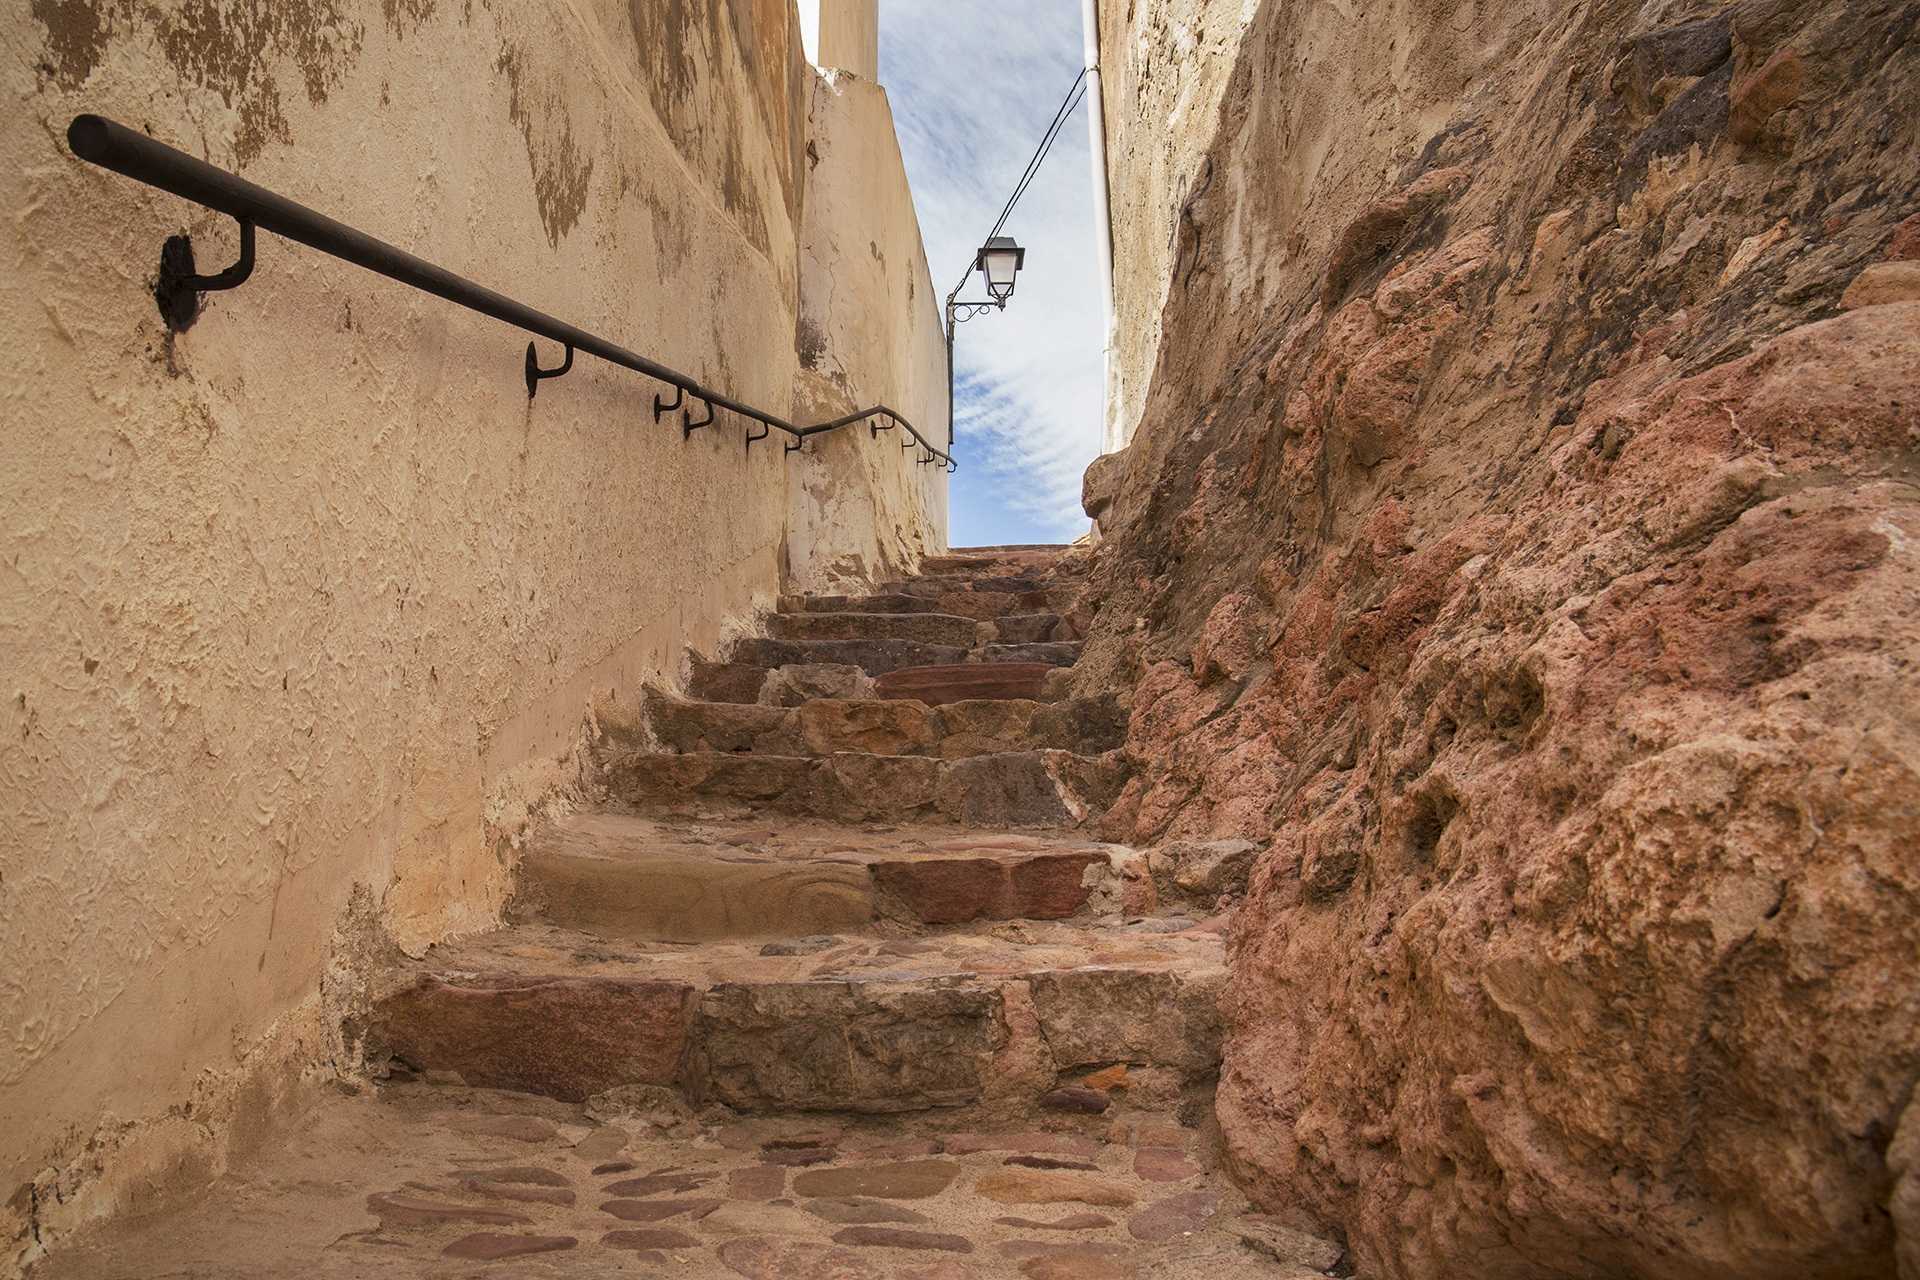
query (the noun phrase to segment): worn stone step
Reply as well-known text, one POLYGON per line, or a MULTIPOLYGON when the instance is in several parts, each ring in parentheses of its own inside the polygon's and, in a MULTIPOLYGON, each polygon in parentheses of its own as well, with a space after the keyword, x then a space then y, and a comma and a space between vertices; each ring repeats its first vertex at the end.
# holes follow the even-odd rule
POLYGON ((881 698, 918 700, 934 706, 969 700, 1047 700, 1051 676, 1061 668, 1046 662, 998 662, 994 663, 950 663, 901 668, 875 678, 875 695, 881 698))
POLYGON ((1082 651, 1082 643, 1077 641, 1031 643, 1001 643, 985 645, 976 651, 977 660, 984 663, 1040 663, 1063 667, 1075 665, 1082 651))
POLYGON ((1003 617, 1043 612, 1054 612, 1070 606, 1077 591, 1043 588, 1016 592, 986 591, 965 591, 949 592, 928 597, 936 603, 941 612, 995 623, 1003 617))
POLYGON ((1050 750, 992 753, 960 759, 844 752, 818 757, 703 752, 673 753, 616 750, 607 760, 604 781, 612 800, 647 813, 707 814, 769 812, 855 821, 944 821, 969 826, 1056 828, 1074 826, 1106 811, 1125 782, 1125 765, 1118 752, 1097 756, 1050 750))
POLYGON ((788 595, 780 597, 778 607, 780 612, 789 614, 810 612, 835 613, 941 613, 935 598, 901 593, 865 595, 788 595))
POLYGON ((903 640, 938 645, 952 645, 971 649, 979 640, 980 623, 970 618, 931 613, 803 612, 799 613, 778 613, 769 618, 769 629, 776 638, 803 641, 866 640, 903 640))
POLYGON ((949 926, 978 920, 1063 919, 1088 910, 1090 902, 1116 904, 1121 898, 1114 868, 1129 852, 1070 836, 955 831, 952 827, 889 827, 885 832, 803 819, 676 822, 623 814, 581 812, 544 822, 528 835, 509 918, 631 941, 693 942, 863 932, 892 925, 949 926))
POLYGON ((1049 704, 1027 699, 963 701, 932 707, 916 700, 815 698, 793 707, 684 699, 649 690, 646 702, 650 726, 661 745, 671 751, 817 756, 847 751, 884 755, 921 755, 955 759, 994 753, 1049 749, 1098 755, 1121 746, 1125 735, 1125 719, 1113 698, 1049 704))
POLYGON ((1025 572, 1042 572, 1057 569, 1067 562, 1062 551, 1050 548, 1027 550, 952 551, 946 554, 926 557, 920 562, 919 573, 921 577, 1014 570, 1025 572))
POLYGON ((943 609, 958 612, 950 598, 956 596, 996 594, 1021 596, 1067 590, 1070 586, 1048 576, 1024 574, 993 574, 982 576, 945 575, 888 582, 880 585, 879 591, 884 594, 903 594, 940 599, 943 609))
POLYGON ((1076 641, 1080 639, 1066 619, 1056 612, 1036 612, 1001 616, 992 620, 995 642, 1002 644, 1027 644, 1076 641))
POLYGON ((858 698, 875 696, 875 679, 857 666, 849 664, 801 663, 771 667, 754 663, 694 661, 688 690, 691 697, 716 702, 796 706, 814 698, 858 698))
POLYGON ((886 639, 793 640, 755 637, 737 640, 729 656, 731 662, 771 667, 799 664, 835 664, 856 666, 874 677, 902 667, 957 662, 969 657, 968 645, 932 644, 914 640, 886 639))
POLYGON ((781 613, 936 613, 992 622, 1008 617, 1060 612, 1071 605, 1074 591, 1045 589, 1025 592, 1001 592, 956 590, 924 595, 897 593, 862 596, 782 596, 779 606, 781 613))
POLYGON ((1012 552, 1039 552, 1064 553, 1073 549, 1073 544, 1001 544, 995 545, 949 548, 947 555, 959 557, 987 556, 1012 552))
POLYGON ((630 943, 536 925, 521 925, 435 947, 426 959, 393 972, 374 996, 365 1039, 369 1053, 467 1084, 580 1101, 628 1084, 663 1086, 746 1113, 828 1111, 891 1113, 970 1106, 1027 1111, 1080 1072, 1117 1065, 1174 1090, 1218 1070, 1225 977, 1221 939, 1213 932, 1139 933, 1061 923, 1025 922, 917 939, 837 938, 784 947, 747 942, 630 943))

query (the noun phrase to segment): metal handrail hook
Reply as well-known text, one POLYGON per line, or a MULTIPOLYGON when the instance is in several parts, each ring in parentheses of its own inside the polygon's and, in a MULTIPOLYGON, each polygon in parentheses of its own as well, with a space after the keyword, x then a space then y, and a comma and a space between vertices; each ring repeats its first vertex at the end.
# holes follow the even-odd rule
POLYGON ((804 436, 795 441, 790 441, 784 442, 783 449, 783 453, 791 453, 804 451, 806 441, 804 436))
POLYGON ((706 416, 697 422, 692 420, 690 411, 682 410, 683 426, 683 440, 689 437, 693 431, 709 425, 714 421, 715 413, 711 402, 701 400, 706 416))
POLYGON ((759 434, 753 434, 750 426, 746 435, 745 444, 746 451, 750 453, 752 443, 767 438, 771 431, 771 426, 762 423, 762 429, 759 434))
POLYGON ((256 258, 256 229, 251 221, 236 218, 240 239, 239 257, 231 266, 210 276, 195 273, 191 240, 185 235, 171 236, 164 242, 154 295, 168 329, 178 332, 189 328, 198 317, 200 294, 237 288, 251 277, 256 258))
POLYGON ((565 344, 563 363, 552 368, 543 368, 539 365, 535 343, 529 340, 525 356, 525 377, 529 401, 535 397, 539 382, 546 379, 560 377, 571 370, 574 360, 574 346, 565 344))
POLYGON ((897 425, 891 414, 875 415, 874 420, 870 421, 870 434, 872 438, 876 438, 881 430, 893 430, 897 425), (883 418, 885 419, 884 423, 878 420, 883 418))
POLYGON ((675 397, 671 403, 664 403, 657 392, 654 398, 653 405, 654 420, 657 424, 665 413, 680 408, 684 400, 685 393, 682 387, 674 385, 675 397))

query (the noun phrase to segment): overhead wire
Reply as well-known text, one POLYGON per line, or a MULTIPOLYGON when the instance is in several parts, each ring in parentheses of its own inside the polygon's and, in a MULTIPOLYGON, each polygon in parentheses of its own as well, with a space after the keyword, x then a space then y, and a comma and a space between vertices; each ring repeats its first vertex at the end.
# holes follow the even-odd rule
MULTIPOLYGON (((1072 113, 1084 98, 1087 71, 1083 68, 1067 92, 1008 200, 1003 207, 995 224, 982 244, 1000 234, 1018 203, 1032 182, 1072 113)), ((964 286, 967 276, 971 274, 975 264, 969 262, 955 291, 964 286)))

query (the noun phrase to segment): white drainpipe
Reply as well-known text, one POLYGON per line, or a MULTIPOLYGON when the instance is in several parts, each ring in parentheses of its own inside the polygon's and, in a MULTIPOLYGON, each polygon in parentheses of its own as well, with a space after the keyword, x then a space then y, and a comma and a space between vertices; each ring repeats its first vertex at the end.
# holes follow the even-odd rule
POLYGON ((1099 63, 1099 0, 1082 0, 1085 66, 1087 70, 1087 102, 1097 250, 1100 267, 1103 301, 1103 451, 1115 452, 1127 444, 1120 438, 1113 387, 1113 361, 1116 327, 1113 245, 1101 74, 1099 63))

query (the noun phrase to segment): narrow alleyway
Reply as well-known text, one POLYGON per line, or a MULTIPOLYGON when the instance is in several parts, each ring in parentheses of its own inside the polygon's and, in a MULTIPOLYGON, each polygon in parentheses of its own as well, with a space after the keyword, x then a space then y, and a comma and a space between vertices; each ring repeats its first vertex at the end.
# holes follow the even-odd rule
POLYGON ((1224 915, 1251 846, 1195 846, 1185 863, 1157 865, 1077 832, 1119 789, 1122 721, 1111 700, 1071 701, 1061 678, 1080 647, 1064 617, 1084 554, 1054 547, 955 553, 874 597, 785 599, 767 637, 741 641, 726 662, 696 664, 692 701, 656 696, 650 741, 609 748, 607 806, 540 829, 524 856, 510 925, 393 968, 372 1000, 365 1042, 389 1079, 343 1095, 186 1210, 119 1224, 45 1266, 42 1278, 739 1275, 757 1280, 1304 1276, 1335 1269, 1342 1251, 1254 1215, 1218 1168, 1211 1099, 1220 1046, 1224 915))

